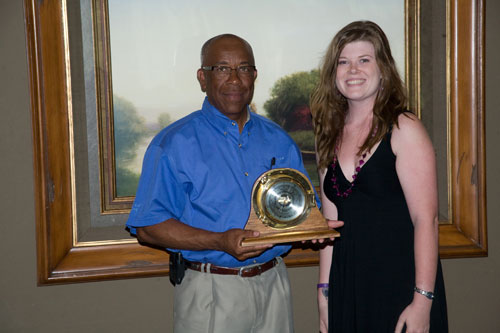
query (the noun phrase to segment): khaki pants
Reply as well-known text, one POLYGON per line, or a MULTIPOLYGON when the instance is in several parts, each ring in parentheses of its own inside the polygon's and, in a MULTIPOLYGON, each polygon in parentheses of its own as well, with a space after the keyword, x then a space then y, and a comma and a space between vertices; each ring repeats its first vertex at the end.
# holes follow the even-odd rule
POLYGON ((174 332, 179 333, 226 333, 288 333, 293 332, 293 323, 290 288, 286 267, 280 257, 280 264, 258 276, 245 278, 233 275, 222 275, 198 272, 187 268, 182 284, 175 286, 174 317, 174 332))

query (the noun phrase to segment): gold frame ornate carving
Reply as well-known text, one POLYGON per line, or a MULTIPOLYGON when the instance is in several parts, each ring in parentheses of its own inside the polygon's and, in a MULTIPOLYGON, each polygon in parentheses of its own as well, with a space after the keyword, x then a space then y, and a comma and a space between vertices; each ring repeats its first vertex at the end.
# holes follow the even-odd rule
MULTIPOLYGON (((74 150, 72 146, 72 107, 66 0, 43 1, 25 0, 25 10, 32 114, 37 244, 38 284, 42 285, 164 275, 168 274, 168 255, 163 251, 131 243, 108 242, 104 245, 78 246, 74 236, 75 204, 74 185, 74 150)), ((447 0, 449 33, 448 76, 450 159, 451 173, 450 182, 451 220, 440 225, 440 253, 443 258, 483 256, 487 254, 485 170, 484 113, 484 0, 447 0)), ((419 93, 419 55, 418 44, 410 43, 407 50, 409 57, 408 67, 412 77, 410 84, 412 106, 418 110, 419 93)), ((296 248, 287 256, 286 261, 289 266, 304 266, 318 263, 317 251, 296 248)), ((419 41, 419 0, 406 0, 407 12, 415 21, 406 31, 411 40, 419 41)))

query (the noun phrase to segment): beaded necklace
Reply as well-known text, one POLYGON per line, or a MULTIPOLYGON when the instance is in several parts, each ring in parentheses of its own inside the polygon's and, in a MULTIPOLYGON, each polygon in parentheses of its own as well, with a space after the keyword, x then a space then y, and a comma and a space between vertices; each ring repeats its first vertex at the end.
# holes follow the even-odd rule
MULTIPOLYGON (((352 176, 352 182, 350 182, 350 185, 345 191, 341 192, 338 184, 337 183, 337 178, 333 172, 338 163, 337 157, 338 147, 336 145, 334 152, 333 160, 332 165, 332 177, 331 179, 333 183, 333 187, 336 192, 336 196, 346 198, 352 193, 352 190, 355 184, 356 179, 365 161, 366 155, 367 157, 367 152, 363 153, 358 163, 352 176)), ((373 137, 377 131, 378 127, 376 125, 371 135, 373 137)), ((339 167, 340 169, 340 164, 339 167)))
MULTIPOLYGON (((367 155, 366 151, 365 153, 363 153, 359 161, 357 166, 356 166, 354 174, 352 175, 352 179, 353 179, 349 186, 345 191, 341 192, 337 183, 337 179, 335 175, 336 174, 332 174, 332 178, 331 179, 333 183, 333 187, 336 191, 336 195, 339 197, 347 198, 352 192, 357 176, 361 169, 361 168, 365 162, 364 159, 365 159, 367 155)), ((332 167, 332 171, 334 170, 338 163, 337 158, 337 154, 335 153, 333 158, 332 167)), ((336 147, 335 152, 339 151, 336 147)))

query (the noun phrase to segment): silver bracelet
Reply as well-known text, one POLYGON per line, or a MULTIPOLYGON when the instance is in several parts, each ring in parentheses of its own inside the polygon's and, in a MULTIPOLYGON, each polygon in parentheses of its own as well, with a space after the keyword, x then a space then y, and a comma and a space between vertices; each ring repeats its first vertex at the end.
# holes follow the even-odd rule
POLYGON ((435 298, 435 296, 433 292, 423 290, 415 286, 414 288, 414 292, 416 292, 422 295, 431 300, 435 298))

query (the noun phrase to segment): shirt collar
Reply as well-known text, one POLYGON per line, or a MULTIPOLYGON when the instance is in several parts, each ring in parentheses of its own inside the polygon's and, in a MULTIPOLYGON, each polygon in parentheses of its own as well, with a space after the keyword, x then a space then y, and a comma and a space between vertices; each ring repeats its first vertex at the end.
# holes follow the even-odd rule
MULTIPOLYGON (((201 112, 206 116, 208 120, 212 125, 223 133, 227 133, 228 129, 233 127, 234 121, 230 119, 209 102, 208 97, 205 97, 202 108, 201 112)), ((252 113, 249 106, 247 104, 247 119, 245 123, 245 127, 251 126, 253 114, 252 113)))

